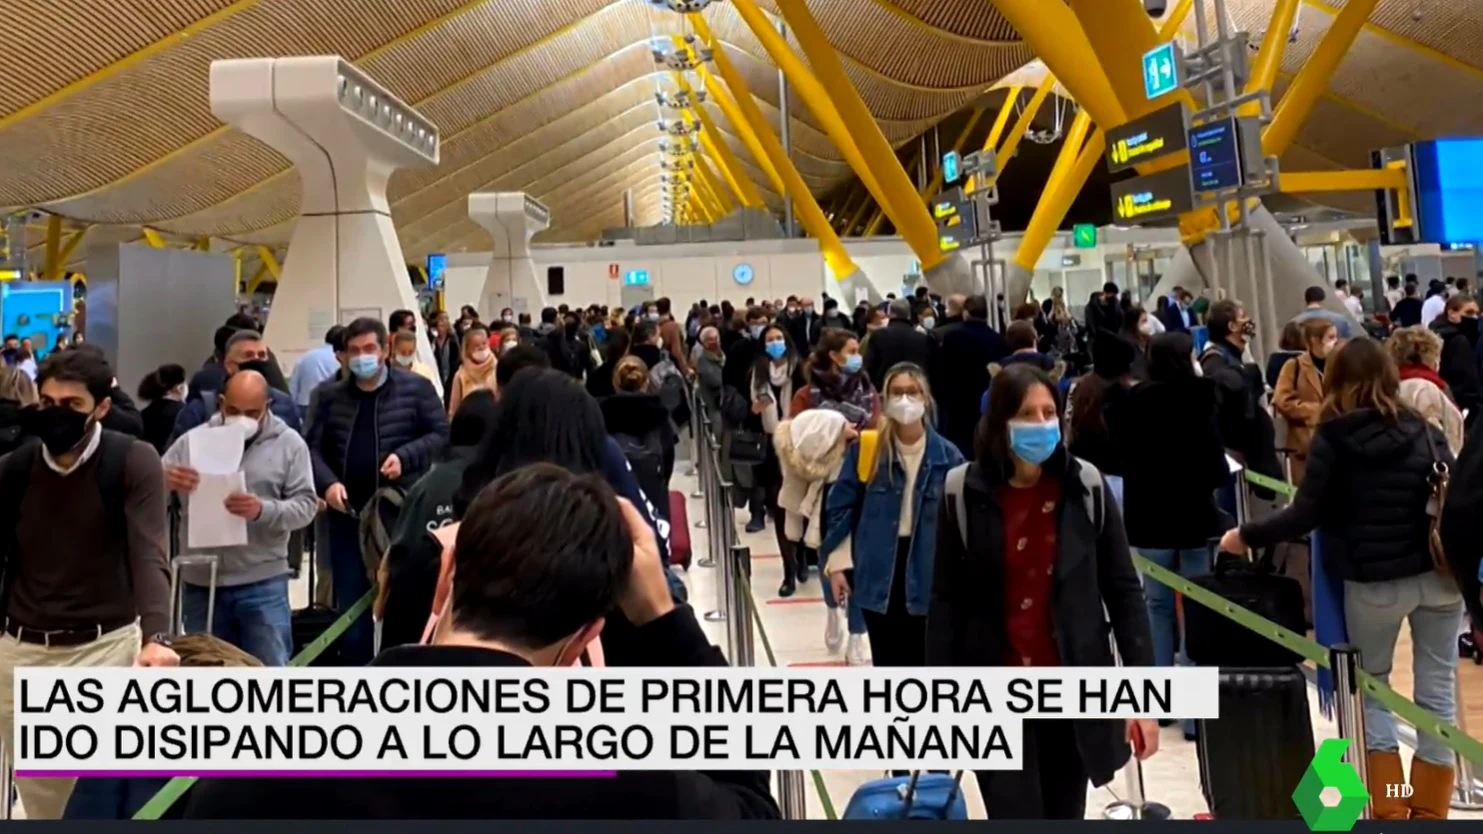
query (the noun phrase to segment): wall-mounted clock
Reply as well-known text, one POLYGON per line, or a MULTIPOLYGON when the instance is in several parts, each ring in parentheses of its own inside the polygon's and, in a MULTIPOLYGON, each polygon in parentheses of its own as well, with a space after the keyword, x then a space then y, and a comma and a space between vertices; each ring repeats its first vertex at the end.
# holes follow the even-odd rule
POLYGON ((733 271, 733 278, 738 285, 745 286, 750 284, 754 278, 754 270, 749 264, 743 263, 737 265, 733 271))

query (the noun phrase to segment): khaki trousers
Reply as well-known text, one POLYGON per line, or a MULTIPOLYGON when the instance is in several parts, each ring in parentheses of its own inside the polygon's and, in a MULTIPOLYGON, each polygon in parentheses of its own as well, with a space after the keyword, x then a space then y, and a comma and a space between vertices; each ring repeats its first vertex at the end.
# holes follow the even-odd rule
MULTIPOLYGON (((115 667, 133 665, 142 643, 141 628, 135 623, 105 633, 96 640, 79 646, 51 647, 21 642, 8 634, 0 634, 0 739, 7 745, 12 744, 14 737, 14 670, 21 667, 115 667)), ((56 820, 62 818, 76 779, 69 778, 25 778, 14 780, 26 820, 56 820)))

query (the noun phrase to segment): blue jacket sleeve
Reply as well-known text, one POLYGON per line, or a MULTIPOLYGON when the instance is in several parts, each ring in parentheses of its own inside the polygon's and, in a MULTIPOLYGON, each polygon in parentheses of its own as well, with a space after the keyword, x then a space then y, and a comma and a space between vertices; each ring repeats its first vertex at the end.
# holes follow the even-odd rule
POLYGON ((272 393, 271 407, 274 414, 284 421, 286 425, 296 433, 302 435, 302 420, 299 408, 291 396, 275 389, 271 389, 272 393))
POLYGON ((821 565, 827 564, 827 559, 851 534, 858 511, 858 506, 863 496, 863 486, 858 477, 859 440, 851 442, 843 458, 838 479, 828 488, 826 500, 824 533, 819 550, 821 565))
POLYGON ((170 436, 166 445, 172 445, 184 434, 206 422, 208 416, 205 412, 205 404, 199 397, 185 404, 179 411, 170 436))

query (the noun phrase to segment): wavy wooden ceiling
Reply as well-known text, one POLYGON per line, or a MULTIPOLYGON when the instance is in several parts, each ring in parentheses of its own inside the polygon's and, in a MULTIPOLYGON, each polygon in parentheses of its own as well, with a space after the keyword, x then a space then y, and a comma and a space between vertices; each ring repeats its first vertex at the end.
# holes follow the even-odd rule
MULTIPOLYGON (((442 163, 435 169, 398 172, 390 183, 391 208, 409 260, 431 251, 487 247, 483 232, 464 217, 464 196, 480 189, 527 190, 553 208, 551 239, 581 239, 621 220, 621 194, 632 188, 641 220, 656 220, 659 208, 655 90, 668 81, 648 56, 651 39, 682 31, 681 19, 640 0, 15 0, 4 13, 11 30, 0 68, 0 206, 35 206, 81 222, 150 226, 178 237, 210 236, 276 246, 287 242, 297 210, 299 184, 283 157, 221 124, 208 112, 206 70, 216 57, 341 53, 438 124, 443 133, 442 163)), ((1483 134, 1483 76, 1483 3, 1452 0, 1384 0, 1343 63, 1288 161, 1296 168, 1363 166, 1372 146, 1443 134, 1483 134)), ((852 80, 890 139, 899 146, 972 101, 1034 57, 987 0, 808 0, 852 80)), ((774 129, 780 124, 775 67, 729 4, 716 2, 706 14, 774 129)), ((792 101, 794 160, 813 189, 821 194, 854 176, 801 101, 792 101)), ((1284 73, 1295 73, 1345 0, 1304 0, 1299 38, 1287 51, 1284 73)), ((1260 33, 1273 0, 1227 0, 1237 26, 1260 33)), ((724 138, 745 162, 755 183, 767 184, 740 141, 729 133, 724 138)), ((106 238, 129 239, 131 231, 109 229, 106 238)))

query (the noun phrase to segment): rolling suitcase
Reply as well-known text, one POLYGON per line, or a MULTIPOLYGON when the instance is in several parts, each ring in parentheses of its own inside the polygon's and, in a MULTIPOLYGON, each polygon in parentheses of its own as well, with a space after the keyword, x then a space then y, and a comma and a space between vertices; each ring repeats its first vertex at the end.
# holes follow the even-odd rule
POLYGON ((943 773, 924 773, 917 771, 908 776, 891 776, 866 782, 852 794, 841 818, 846 820, 968 820, 966 802, 960 787, 962 770, 955 775, 943 773))
POLYGON ((684 494, 678 491, 669 491, 668 496, 669 518, 670 525, 669 540, 670 564, 688 570, 692 560, 692 547, 686 500, 684 494))
POLYGON ((1202 791, 1215 819, 1296 819, 1301 817, 1291 798, 1294 787, 1301 781, 1315 754, 1306 676, 1296 667, 1221 669, 1219 688, 1221 718, 1199 720, 1197 749, 1202 791))
MULTIPOLYGON (((1221 553, 1215 554, 1213 573, 1195 578, 1191 582, 1298 634, 1304 634, 1307 629, 1302 588, 1295 579, 1277 574, 1272 567, 1270 554, 1253 563, 1243 556, 1221 553)), ((1296 653, 1200 604, 1183 605, 1186 654, 1190 661, 1201 666, 1240 667, 1284 667, 1296 664, 1302 660, 1296 653)))
POLYGON ((169 537, 169 557, 170 633, 171 638, 183 636, 188 633, 185 623, 184 600, 184 588, 179 575, 181 566, 206 566, 209 570, 208 597, 204 633, 212 634, 214 630, 214 612, 219 570, 219 557, 211 554, 182 555, 180 547, 182 524, 181 506, 178 497, 172 495, 168 505, 169 537))

